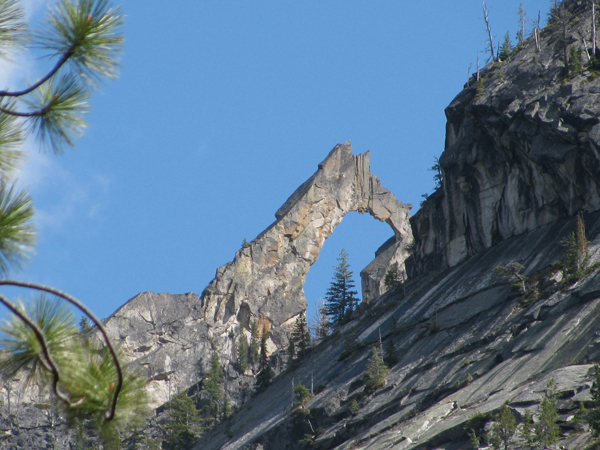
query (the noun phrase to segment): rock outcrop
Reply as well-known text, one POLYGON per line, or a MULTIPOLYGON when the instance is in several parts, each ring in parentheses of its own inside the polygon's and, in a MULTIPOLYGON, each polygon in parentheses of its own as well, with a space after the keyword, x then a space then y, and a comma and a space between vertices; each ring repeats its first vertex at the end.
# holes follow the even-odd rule
MULTIPOLYGON (((417 249, 416 255, 420 270, 451 267, 505 239, 531 230, 581 211, 594 211, 600 209, 600 81, 595 68, 577 73, 572 69, 570 77, 565 78, 561 33, 557 26, 549 27, 541 32, 539 52, 532 37, 504 62, 491 64, 481 71, 479 84, 474 76, 446 109, 447 124, 445 149, 438 161, 444 178, 440 189, 429 198, 412 220, 417 249)), ((587 39, 591 25, 591 13, 588 2, 571 1, 566 3, 571 14, 567 32, 567 52, 576 51, 586 63, 581 35, 587 39)))
MULTIPOLYGON (((127 357, 142 368, 150 380, 149 389, 155 407, 167 401, 173 393, 198 383, 207 368, 213 348, 219 352, 231 379, 228 390, 234 402, 240 403, 243 387, 248 381, 234 370, 236 340, 240 333, 250 334, 250 321, 256 320, 270 328, 268 346, 270 353, 283 348, 297 316, 306 309, 303 284, 310 267, 317 259, 324 243, 348 212, 357 211, 370 214, 378 220, 388 223, 394 232, 393 258, 402 264, 407 254, 406 247, 413 242, 409 219, 411 206, 399 202, 370 171, 370 154, 353 155, 350 142, 335 147, 320 165, 316 173, 294 192, 276 214, 276 221, 257 237, 237 252, 233 261, 217 269, 215 277, 200 296, 193 294, 180 295, 143 293, 130 300, 106 321, 106 326, 112 336, 120 341, 127 357)), ((381 282, 376 273, 371 282, 372 296, 378 296, 381 282)))
MULTIPOLYGON (((348 449, 379 450, 437 449, 454 450, 471 448, 464 426, 476 413, 488 414, 490 419, 506 402, 519 422, 526 408, 537 415, 548 381, 552 379, 557 383, 559 396, 559 422, 565 435, 559 444, 572 449, 583 449, 590 434, 573 434, 573 418, 582 400, 590 406, 591 364, 600 359, 600 276, 597 269, 573 285, 561 285, 552 266, 562 256, 561 240, 575 229, 576 219, 561 219, 551 224, 506 240, 445 271, 414 277, 407 285, 388 292, 374 302, 369 310, 363 306, 355 318, 313 349, 297 369, 280 375, 267 391, 251 399, 240 412, 200 440, 194 450, 273 450, 306 448, 300 441, 309 439, 314 450, 348 449), (374 392, 367 391, 364 378, 373 344, 378 346, 381 338, 384 349, 392 342, 398 357, 386 378, 386 385, 374 392), (492 273, 492 268, 519 260, 526 268, 524 274, 539 283, 537 294, 526 298, 492 273), (315 396, 307 403, 302 414, 291 413, 291 383, 314 386, 315 396)), ((600 261, 600 216, 599 212, 585 216, 591 263, 600 261)), ((526 448, 517 439, 513 448, 526 448)))
MULTIPOLYGON (((245 248, 240 249, 233 261, 217 270, 217 275, 201 295, 201 303, 208 320, 224 323, 233 320, 247 328, 249 317, 264 317, 270 322, 273 336, 279 348, 284 342, 276 330, 306 309, 303 285, 310 267, 317 259, 324 243, 347 213, 353 211, 370 214, 376 219, 388 223, 394 232, 396 242, 395 247, 398 252, 412 243, 412 234, 409 221, 411 206, 399 202, 392 193, 383 187, 379 179, 370 173, 370 153, 353 156, 351 146, 348 142, 334 148, 315 174, 294 192, 276 214, 276 221, 245 248)), ((378 290, 371 295, 379 295, 378 290)))

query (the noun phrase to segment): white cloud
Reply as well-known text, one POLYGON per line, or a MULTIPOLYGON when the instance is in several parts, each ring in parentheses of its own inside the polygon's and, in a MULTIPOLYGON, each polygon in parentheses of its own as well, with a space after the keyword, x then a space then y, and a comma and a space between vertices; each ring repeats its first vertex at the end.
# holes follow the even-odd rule
POLYGON ((39 230, 57 231, 74 223, 74 221, 87 220, 93 221, 102 219, 102 213, 107 205, 111 182, 109 178, 103 174, 75 173, 65 169, 60 158, 52 154, 47 154, 31 149, 28 153, 28 159, 17 175, 19 185, 28 190, 34 199, 34 203, 36 210, 35 222, 39 230))
MULTIPOLYGON (((34 199, 36 210, 35 222, 39 230, 57 230, 77 220, 84 218, 95 220, 99 219, 107 198, 110 187, 110 180, 102 174, 82 174, 69 172, 64 166, 62 161, 54 155, 40 152, 38 144, 31 138, 27 138, 23 150, 27 159, 15 173, 18 186, 28 191, 34 199)), ((0 60, 0 89, 18 89, 39 78, 41 69, 35 56, 29 50, 13 54, 12 61, 0 60)), ((48 0, 22 0, 28 19, 36 21, 52 2, 48 0)))

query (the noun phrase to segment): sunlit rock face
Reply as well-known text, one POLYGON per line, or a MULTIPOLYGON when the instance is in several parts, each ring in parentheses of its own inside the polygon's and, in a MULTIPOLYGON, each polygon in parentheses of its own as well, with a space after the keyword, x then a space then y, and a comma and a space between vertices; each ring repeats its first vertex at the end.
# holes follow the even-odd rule
POLYGON ((382 186, 378 178, 371 174, 369 162, 370 153, 353 156, 351 146, 348 142, 334 148, 313 176, 297 189, 276 214, 276 221, 245 248, 240 250, 233 261, 218 269, 216 277, 204 291, 201 300, 207 319, 219 323, 238 323, 250 317, 264 317, 269 320, 277 347, 283 343, 277 329, 306 309, 303 285, 310 267, 317 259, 325 241, 348 213, 354 211, 370 214, 377 219, 388 223, 393 230, 397 241, 406 244, 413 241, 409 222, 410 206, 397 201, 394 195, 382 186))
MULTIPOLYGON (((105 322, 109 332, 122 343, 123 351, 150 379, 149 390, 155 407, 162 404, 175 393, 199 382, 207 369, 213 348, 218 351, 228 371, 228 391, 235 403, 241 401, 243 386, 250 380, 234 370, 237 340, 241 332, 250 337, 250 321, 258 320, 261 329, 269 327, 268 349, 272 353, 287 345, 287 337, 298 315, 306 309, 303 285, 310 267, 317 259, 325 241, 348 212, 368 213, 378 220, 388 223, 394 232, 392 259, 404 270, 405 247, 413 241, 409 219, 411 206, 398 201, 370 171, 370 154, 353 155, 351 146, 348 142, 334 148, 318 168, 317 172, 297 189, 276 213, 276 221, 251 242, 238 251, 231 262, 217 269, 215 277, 200 296, 191 293, 182 295, 143 293, 130 300, 105 322)), ((379 294, 380 275, 374 274, 367 292, 370 298, 379 294)))

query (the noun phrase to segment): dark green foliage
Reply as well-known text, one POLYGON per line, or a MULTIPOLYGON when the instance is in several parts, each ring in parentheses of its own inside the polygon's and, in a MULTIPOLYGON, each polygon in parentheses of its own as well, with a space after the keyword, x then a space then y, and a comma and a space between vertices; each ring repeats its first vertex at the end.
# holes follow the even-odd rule
POLYGON ((294 329, 291 336, 290 345, 292 347, 295 349, 294 353, 294 359, 300 359, 305 356, 307 351, 310 346, 310 335, 306 318, 305 312, 302 312, 296 320, 294 329))
POLYGON ((487 437, 485 433, 485 426, 489 419, 488 414, 482 413, 475 413, 465 424, 464 429, 468 437, 472 447, 476 450, 479 449, 481 444, 487 442, 487 437))
POLYGON ((300 384, 294 387, 294 407, 303 406, 310 400, 313 396, 310 391, 306 386, 300 384))
POLYGON ((585 236, 585 225, 581 214, 577 216, 576 228, 564 242, 565 249, 563 255, 563 270, 565 273, 565 277, 570 281, 575 281, 583 276, 586 268, 589 262, 588 247, 588 243, 585 236))
POLYGON ((538 421, 534 426, 536 443, 546 448, 558 441, 560 429, 557 423, 558 415, 556 397, 556 383, 551 379, 547 386, 546 394, 542 400, 540 407, 540 412, 538 421))
POLYGON ((390 289, 399 286, 402 282, 402 276, 399 269, 398 263, 394 262, 389 268, 384 278, 384 284, 387 289, 390 289))
POLYGON ((582 50, 581 48, 573 46, 570 50, 569 57, 569 62, 570 72, 572 76, 581 75, 583 71, 582 50))
POLYGON ((510 33, 507 31, 504 38, 504 41, 502 45, 500 50, 499 57, 501 60, 505 60, 510 56, 513 51, 513 47, 512 46, 510 37, 510 33))
POLYGON ((390 368, 396 365, 399 360, 399 356, 395 348, 393 340, 390 338, 386 344, 384 357, 384 361, 386 365, 390 368))
POLYGON ((330 323, 329 318, 327 315, 327 309, 325 305, 321 304, 318 308, 317 317, 316 334, 318 340, 322 340, 329 336, 330 327, 330 323))
POLYGON ((596 438, 600 438, 600 366, 596 363, 593 368, 593 374, 592 378, 593 382, 590 390, 592 399, 592 407, 588 415, 588 420, 592 434, 596 438))
POLYGON ((198 437, 201 430, 201 418, 192 399, 184 391, 176 395, 174 399, 165 404, 165 409, 168 415, 168 417, 163 427, 166 437, 164 442, 168 450, 183 450, 191 448, 195 441, 198 437))
POLYGON ((203 386, 202 390, 206 401, 206 405, 204 413, 206 417, 214 422, 218 421, 222 411, 223 399, 224 394, 223 387, 223 370, 220 364, 220 360, 219 355, 216 350, 213 350, 211 357, 209 372, 203 381, 203 386))
POLYGON ((80 321, 79 324, 79 330, 80 334, 85 336, 89 334, 93 328, 90 322, 86 316, 82 316, 80 321))
POLYGON ((241 248, 244 249, 248 248, 250 247, 250 243, 248 242, 246 238, 244 238, 242 244, 241 248))
POLYGON ((499 449, 503 446, 505 450, 507 450, 511 442, 516 429, 516 421, 512 412, 507 405, 503 405, 498 414, 492 428, 492 441, 494 449, 499 449))
POLYGON ((529 448, 534 448, 536 441, 533 418, 531 413, 529 410, 525 410, 524 415, 523 413, 520 435, 521 438, 529 448))
POLYGON ((369 360, 365 377, 365 384, 368 391, 373 392, 385 385, 387 375, 389 370, 384 361, 381 349, 377 346, 373 346, 371 356, 369 360))
POLYGON ((357 293, 354 289, 355 285, 352 277, 353 274, 348 263, 348 255, 343 248, 338 259, 338 264, 334 269, 334 276, 330 286, 325 296, 327 312, 331 319, 334 326, 338 326, 347 322, 351 317, 358 302, 357 293))
POLYGON ((434 158, 435 162, 435 164, 427 170, 434 172, 434 176, 433 177, 435 184, 435 188, 436 190, 440 188, 441 188, 443 180, 443 176, 439 162, 439 158, 434 158))
POLYGON ((483 76, 482 78, 481 75, 477 81, 477 85, 475 95, 475 99, 476 99, 480 98, 483 94, 485 85, 484 84, 483 76))
POLYGON ((275 374, 273 370, 269 364, 269 359, 267 353, 267 333, 263 332, 261 339, 260 351, 259 370, 256 380, 256 388, 257 392, 261 392, 265 390, 271 383, 272 379, 275 374))
POLYGON ((349 407, 349 411, 353 416, 357 416, 360 412, 360 407, 356 399, 353 399, 350 404, 349 407))
POLYGON ((258 363, 259 359, 258 324, 257 320, 253 320, 250 324, 251 337, 250 340, 250 360, 252 364, 258 363))
POLYGON ((520 273, 526 268, 518 262, 512 262, 506 266, 498 266, 493 269, 493 273, 497 276, 503 280, 507 282, 512 283, 517 286, 521 293, 525 293, 527 289, 526 281, 526 277, 520 273))
POLYGON ((238 371, 243 374, 247 370, 248 364, 248 346, 246 337, 244 332, 242 328, 240 334, 238 341, 237 356, 236 366, 238 371))

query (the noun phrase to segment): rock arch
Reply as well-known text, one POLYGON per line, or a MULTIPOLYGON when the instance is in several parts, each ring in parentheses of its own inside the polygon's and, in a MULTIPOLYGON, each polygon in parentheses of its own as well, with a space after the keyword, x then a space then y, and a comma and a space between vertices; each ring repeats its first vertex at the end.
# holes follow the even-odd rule
MULTIPOLYGON (((317 172, 296 190, 276 213, 276 221, 247 246, 237 252, 234 260, 218 269, 215 277, 201 295, 201 303, 207 321, 222 324, 244 322, 240 314, 250 310, 252 316, 268 318, 272 326, 272 336, 275 346, 283 345, 280 327, 284 327, 307 307, 302 285, 310 267, 317 259, 324 243, 347 213, 353 211, 370 214, 375 218, 390 225, 395 235, 392 251, 387 259, 399 262, 402 269, 406 252, 404 248, 412 243, 413 238, 409 221, 411 205, 402 203, 382 185, 379 179, 370 172, 370 152, 353 156, 350 141, 336 146, 319 166, 317 172)), ((377 295, 382 276, 373 272, 374 276, 368 284, 366 295, 377 295)), ((363 295, 365 291, 364 280, 370 278, 363 273, 363 295)))

